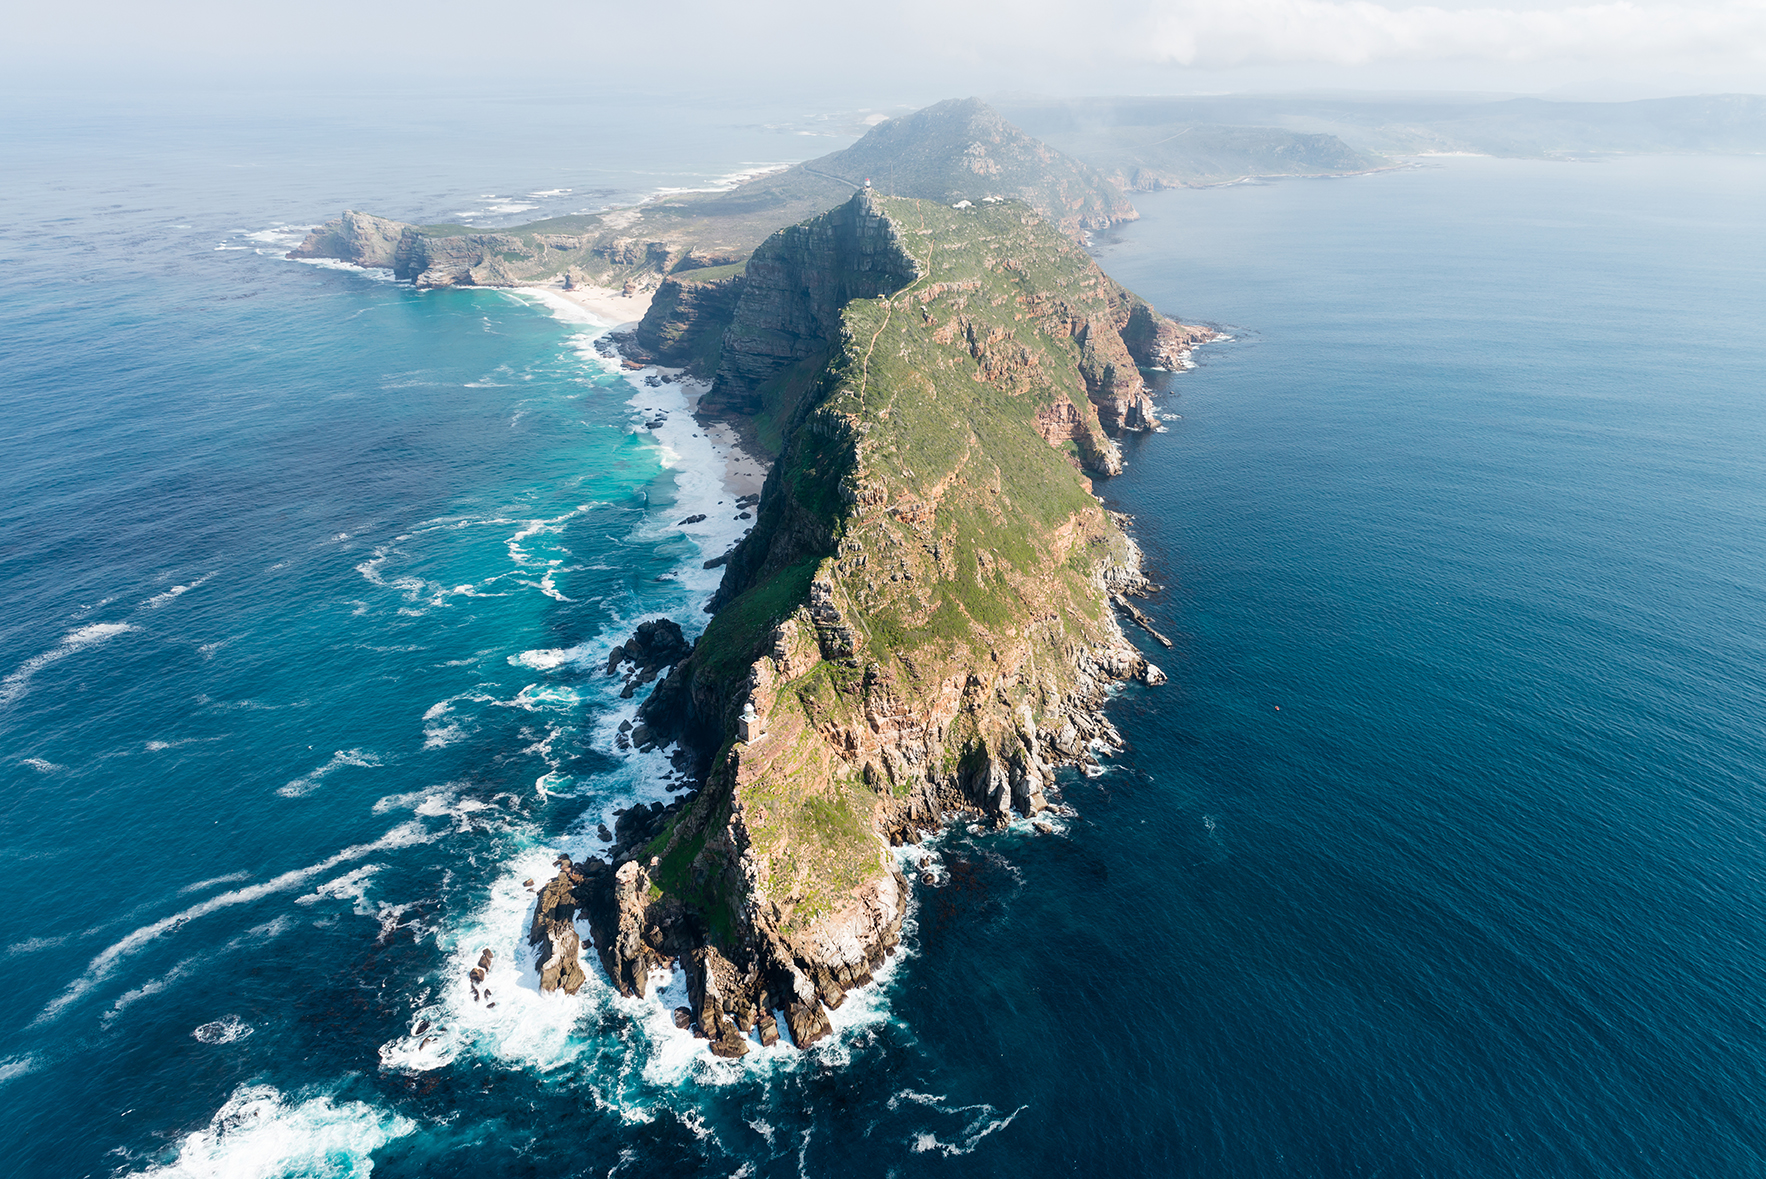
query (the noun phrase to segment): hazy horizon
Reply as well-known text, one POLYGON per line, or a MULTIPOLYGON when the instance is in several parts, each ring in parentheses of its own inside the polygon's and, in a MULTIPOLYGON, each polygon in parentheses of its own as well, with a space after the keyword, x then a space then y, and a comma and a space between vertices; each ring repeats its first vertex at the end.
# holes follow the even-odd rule
POLYGON ((692 0, 661 15, 627 6, 575 6, 540 0, 501 10, 493 21, 457 2, 420 6, 401 0, 372 9, 313 0, 256 14, 199 0, 171 11, 84 0, 15 12, 1 56, 12 92, 215 88, 409 90, 488 87, 555 93, 620 88, 704 95, 739 87, 745 95, 795 100, 921 103, 959 94, 1034 93, 1038 95, 1284 93, 1298 90, 1464 92, 1605 101, 1697 94, 1766 92, 1766 5, 1752 2, 1462 5, 1398 5, 1359 0, 1262 0, 1230 6, 1116 0, 1086 7, 1062 0, 946 6, 908 0, 889 9, 842 10, 782 0, 733 8, 692 0))

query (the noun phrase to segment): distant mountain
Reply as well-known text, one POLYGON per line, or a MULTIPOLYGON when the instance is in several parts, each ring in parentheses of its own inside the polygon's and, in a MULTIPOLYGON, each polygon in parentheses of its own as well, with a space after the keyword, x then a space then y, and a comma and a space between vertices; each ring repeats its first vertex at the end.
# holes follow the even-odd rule
POLYGON ((1269 127, 1179 124, 1157 124, 1111 127, 1053 135, 1050 143, 1085 161, 1123 189, 1134 191, 1228 183, 1242 179, 1285 176, 1322 176, 1355 174, 1386 165, 1387 161, 1354 150, 1335 135, 1302 133, 1269 127))
POLYGON ((1118 186, 1080 161, 1023 132, 978 98, 943 101, 906 117, 883 122, 850 148, 797 166, 803 173, 837 178, 856 187, 868 179, 882 192, 952 203, 996 197, 1022 199, 1070 235, 1139 217, 1118 186))
POLYGON ((1652 153, 1751 154, 1766 152, 1766 95, 1714 95, 1618 102, 1566 102, 1477 94, 1298 94, 1020 100, 1005 105, 1005 112, 1029 132, 1113 175, 1124 153, 1159 140, 1178 145, 1172 167, 1189 182, 1206 183, 1223 172, 1291 174, 1289 170, 1263 166, 1286 136, 1287 148, 1276 154, 1301 159, 1316 151, 1305 142, 1314 137, 1335 137, 1345 151, 1392 157, 1429 152, 1472 152, 1499 156, 1543 158, 1652 153), (1253 134, 1184 160, 1177 133, 1216 135, 1224 126, 1253 134))
POLYGON ((1118 186, 1084 164, 1027 135, 976 98, 945 101, 902 118, 884 121, 847 149, 763 176, 724 192, 675 194, 634 208, 552 219, 494 230, 458 225, 415 226, 354 212, 315 230, 291 256, 336 258, 366 266, 386 267, 421 286, 494 285, 555 281, 567 275, 575 282, 653 287, 658 276, 738 264, 775 231, 844 203, 869 180, 878 192, 954 204, 998 198, 1020 198, 1071 237, 1139 216, 1118 186))

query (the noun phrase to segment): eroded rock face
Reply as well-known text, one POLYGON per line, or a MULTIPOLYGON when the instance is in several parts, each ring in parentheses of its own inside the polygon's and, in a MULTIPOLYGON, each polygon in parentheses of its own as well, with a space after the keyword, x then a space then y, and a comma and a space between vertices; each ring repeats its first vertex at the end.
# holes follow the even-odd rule
POLYGON ((562 989, 573 996, 586 980, 579 959, 581 942, 574 923, 579 905, 577 891, 582 879, 566 857, 557 876, 541 890, 529 934, 529 945, 535 948, 535 963, 541 977, 541 990, 548 992, 562 989))
POLYGON ((917 260, 904 248, 899 228, 883 214, 878 196, 866 189, 828 214, 774 233, 749 259, 741 295, 723 343, 714 386, 704 404, 705 411, 751 415, 762 411, 761 388, 793 366, 829 351, 840 333, 841 309, 852 300, 893 292, 920 276, 917 260))
POLYGON ((1219 334, 1210 328, 1183 324, 1161 315, 1132 293, 1123 290, 1116 304, 1118 326, 1124 345, 1140 367, 1173 370, 1182 368, 1192 347, 1217 338, 1219 334))
POLYGON ((340 219, 315 228, 301 244, 289 253, 289 258, 306 259, 324 258, 345 261, 358 266, 397 270, 408 257, 415 230, 411 225, 354 211, 345 211, 340 219))
POLYGON ((687 369, 691 375, 709 379, 717 370, 724 333, 731 324, 746 277, 740 273, 717 279, 697 279, 690 270, 685 276, 663 278, 645 315, 634 330, 616 338, 623 356, 643 364, 656 364, 687 369))

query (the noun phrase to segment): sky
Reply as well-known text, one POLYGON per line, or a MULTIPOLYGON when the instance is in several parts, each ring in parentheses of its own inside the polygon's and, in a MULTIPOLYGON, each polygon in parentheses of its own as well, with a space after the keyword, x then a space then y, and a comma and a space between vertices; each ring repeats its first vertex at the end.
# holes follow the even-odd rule
POLYGON ((807 95, 833 88, 855 98, 916 98, 954 93, 1205 93, 1326 89, 1478 91, 1611 98, 1766 90, 1766 0, 1621 0, 1593 3, 1412 4, 1363 0, 765 0, 624 0, 291 0, 255 7, 217 0, 70 0, 28 4, 14 2, 0 46, 0 66, 20 85, 186 84, 212 78, 298 84, 352 74, 394 86, 545 78, 714 89, 738 85, 807 95))

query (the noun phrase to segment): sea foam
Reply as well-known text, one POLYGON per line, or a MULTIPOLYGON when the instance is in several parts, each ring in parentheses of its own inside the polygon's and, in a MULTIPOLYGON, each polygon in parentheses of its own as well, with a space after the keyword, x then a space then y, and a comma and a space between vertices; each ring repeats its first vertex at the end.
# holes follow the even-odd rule
POLYGON ((79 652, 99 645, 118 635, 138 629, 128 623, 93 623, 68 632, 54 648, 28 659, 0 682, 0 706, 11 705, 24 696, 33 677, 43 669, 79 652))
POLYGON ((326 777, 345 766, 368 768, 379 767, 381 763, 377 755, 357 749, 335 751, 329 761, 306 774, 289 782, 277 790, 278 795, 288 798, 301 798, 315 791, 326 777))
POLYGON ((295 1102, 270 1085, 241 1085, 203 1129, 187 1134, 176 1146, 176 1160, 136 1173, 154 1179, 278 1179, 285 1176, 366 1176, 373 1170, 372 1153, 390 1142, 415 1132, 416 1121, 359 1101, 341 1101, 324 1093, 295 1102))
POLYGON ((412 821, 394 827, 374 842, 348 847, 321 862, 284 873, 261 883, 221 894, 135 930, 114 943, 93 958, 84 974, 72 982, 32 1021, 34 1027, 57 1019, 67 1008, 110 977, 122 961, 156 939, 210 913, 297 888, 345 863, 355 861, 377 852, 429 842, 434 837, 422 822, 412 821))

